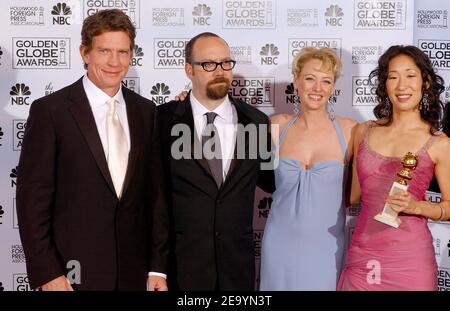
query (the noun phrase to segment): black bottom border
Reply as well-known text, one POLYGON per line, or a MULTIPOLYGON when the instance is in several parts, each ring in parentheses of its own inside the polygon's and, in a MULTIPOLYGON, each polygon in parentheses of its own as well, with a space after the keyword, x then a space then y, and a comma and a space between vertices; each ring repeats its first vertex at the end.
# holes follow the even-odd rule
POLYGON ((450 299, 450 292, 167 292, 163 293, 139 292, 75 292, 71 293, 55 292, 0 292, 0 304, 3 310, 8 311, 7 306, 16 307, 63 308, 73 310, 87 311, 87 307, 101 308, 110 307, 114 309, 122 307, 137 307, 160 308, 180 310, 219 310, 223 309, 234 310, 297 310, 311 307, 321 309, 320 305, 327 305, 340 310, 340 307, 348 308, 354 306, 359 307, 363 306, 378 307, 404 307, 408 305, 420 307, 442 306, 448 307, 450 299))

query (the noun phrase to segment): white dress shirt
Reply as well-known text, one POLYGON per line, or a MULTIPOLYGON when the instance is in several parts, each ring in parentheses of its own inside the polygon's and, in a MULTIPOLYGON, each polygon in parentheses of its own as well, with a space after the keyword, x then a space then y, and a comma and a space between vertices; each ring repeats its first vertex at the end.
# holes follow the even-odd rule
MULTIPOLYGON (((111 97, 105 93, 99 88, 85 75, 83 78, 83 86, 87 96, 95 121, 97 128, 105 154, 106 158, 108 158, 108 150, 107 127, 107 115, 109 108, 107 102, 111 97)), ((128 152, 130 149, 130 134, 125 101, 122 92, 122 86, 120 86, 119 91, 112 97, 117 101, 116 108, 116 112, 118 116, 125 134, 128 146, 128 152)))
POLYGON ((192 109, 195 128, 200 143, 202 140, 201 136, 206 126, 207 122, 205 113, 210 112, 216 113, 217 115, 214 121, 214 125, 217 129, 220 141, 222 156, 223 180, 225 179, 230 167, 231 161, 234 155, 235 143, 236 143, 237 123, 237 113, 235 108, 232 104, 227 96, 217 108, 212 111, 209 110, 198 101, 192 93, 190 95, 190 100, 192 109))

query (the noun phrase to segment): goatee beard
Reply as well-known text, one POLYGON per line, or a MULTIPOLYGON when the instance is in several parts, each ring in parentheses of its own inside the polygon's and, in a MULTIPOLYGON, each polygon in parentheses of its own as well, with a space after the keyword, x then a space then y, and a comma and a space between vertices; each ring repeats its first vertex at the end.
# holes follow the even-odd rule
POLYGON ((228 93, 230 86, 230 80, 224 77, 218 77, 220 78, 216 78, 208 83, 206 89, 206 94, 209 99, 216 100, 224 98, 228 93))

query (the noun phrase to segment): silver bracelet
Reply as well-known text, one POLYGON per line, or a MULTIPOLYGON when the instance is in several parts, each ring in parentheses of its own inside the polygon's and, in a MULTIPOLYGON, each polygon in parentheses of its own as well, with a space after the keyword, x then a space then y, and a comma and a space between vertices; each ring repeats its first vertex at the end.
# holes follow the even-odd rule
POLYGON ((440 204, 438 204, 439 208, 440 206, 441 212, 440 216, 438 220, 441 221, 443 221, 444 220, 446 215, 445 210, 440 204))

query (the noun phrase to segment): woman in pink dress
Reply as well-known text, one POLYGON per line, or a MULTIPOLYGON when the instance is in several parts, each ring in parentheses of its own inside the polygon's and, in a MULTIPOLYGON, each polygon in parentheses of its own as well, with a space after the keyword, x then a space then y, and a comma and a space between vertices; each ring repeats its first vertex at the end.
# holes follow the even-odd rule
POLYGON ((377 68, 370 75, 371 81, 378 80, 377 90, 378 104, 373 111, 377 119, 357 126, 355 133, 353 174, 351 193, 351 203, 361 202, 361 211, 355 227, 345 263, 338 285, 338 290, 437 290, 437 269, 431 235, 427 225, 428 219, 439 220, 450 219, 450 141, 445 134, 438 131, 442 110, 442 103, 439 98, 444 89, 442 78, 435 74, 429 59, 421 50, 413 46, 392 46, 380 57, 377 68), (401 160, 408 151, 418 155, 418 165, 411 174, 412 178, 408 183, 408 191, 389 196, 390 189, 402 167, 401 160), (381 213, 386 202, 398 213, 401 224, 397 229, 374 219, 375 215, 381 213), (424 200, 424 195, 434 174, 437 178, 442 194, 442 202, 438 204, 431 204, 424 200))

